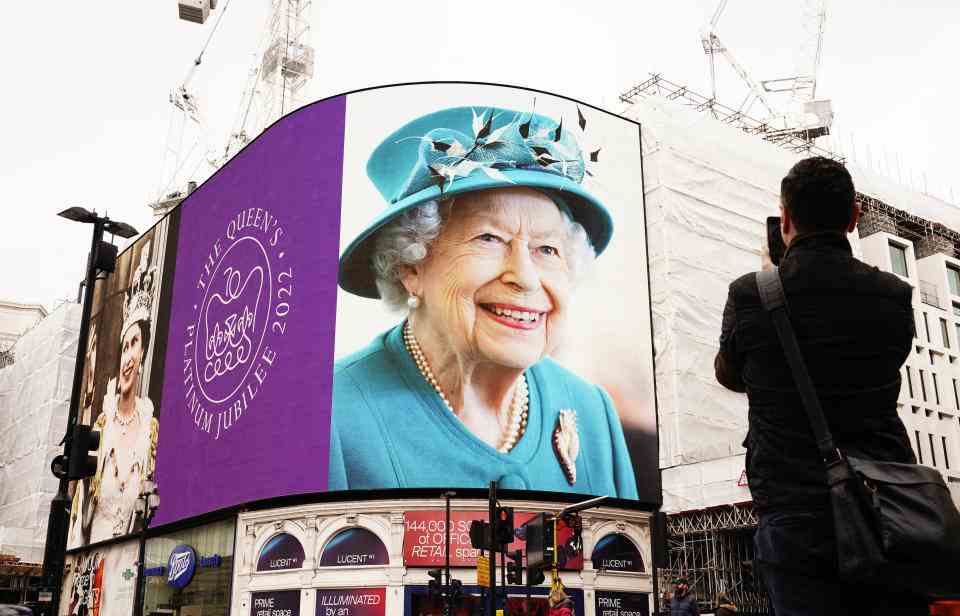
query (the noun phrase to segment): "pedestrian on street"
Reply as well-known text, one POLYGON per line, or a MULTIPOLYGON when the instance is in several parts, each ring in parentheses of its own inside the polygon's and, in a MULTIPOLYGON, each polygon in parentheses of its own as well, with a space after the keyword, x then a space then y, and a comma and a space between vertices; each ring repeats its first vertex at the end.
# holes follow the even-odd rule
MULTIPOLYGON (((786 248, 777 270, 787 299, 790 321, 837 449, 848 455, 873 460, 913 464, 916 460, 903 424, 896 410, 901 387, 901 367, 911 351, 915 335, 911 284, 854 258, 847 234, 856 231, 860 213, 852 178, 841 162, 814 156, 796 163, 780 183, 780 231, 786 248)), ((759 521, 755 539, 756 561, 777 616, 927 615, 926 600, 840 579, 835 536, 825 468, 804 407, 770 314, 763 308, 755 273, 749 273, 730 283, 715 367, 717 380, 729 390, 747 393, 749 404, 748 432, 744 442, 747 479, 759 521)))
POLYGON ((688 591, 690 590, 687 578, 679 578, 675 583, 675 588, 672 599, 670 601, 670 609, 669 614, 672 616, 699 616, 699 611, 695 596, 688 591))

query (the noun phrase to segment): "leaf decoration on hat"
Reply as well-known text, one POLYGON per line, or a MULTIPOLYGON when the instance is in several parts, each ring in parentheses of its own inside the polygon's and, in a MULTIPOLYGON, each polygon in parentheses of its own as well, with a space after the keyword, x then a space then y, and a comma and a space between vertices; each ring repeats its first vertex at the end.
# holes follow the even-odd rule
POLYGON ((578 119, 579 136, 579 141, 585 152, 589 152, 584 161, 584 167, 583 171, 585 175, 592 178, 596 175, 589 169, 587 169, 587 163, 598 163, 599 159, 599 154, 602 148, 597 142, 590 143, 590 137, 586 132, 587 120, 578 104, 576 108, 578 119))
POLYGON ((487 111, 483 110, 479 116, 475 113, 477 112, 471 108, 472 118, 472 129, 475 136, 479 135, 480 131, 482 130, 485 123, 484 117, 487 111))
POLYGON ((446 180, 445 176, 432 165, 427 165, 427 168, 430 174, 430 178, 431 182, 439 186, 442 196, 444 189, 444 185, 446 180))
POLYGON ((456 140, 452 138, 451 143, 438 139, 433 139, 425 136, 423 137, 406 137, 397 141, 397 143, 411 139, 429 143, 432 150, 444 153, 450 156, 460 156, 464 155, 466 151, 460 143, 456 140))
POLYGON ((530 126, 532 121, 535 109, 536 101, 536 96, 533 99, 533 104, 527 121, 522 124, 518 127, 518 131, 521 136, 526 140, 529 136, 530 126))
POLYGON ((490 135, 492 122, 493 120, 493 116, 491 113, 491 117, 486 121, 481 130, 476 134, 477 139, 483 139, 490 135))
POLYGON ((600 148, 582 149, 583 135, 588 120, 577 104, 575 125, 565 127, 562 117, 555 119, 535 113, 536 97, 528 113, 481 107, 469 107, 470 114, 461 127, 438 126, 421 136, 403 138, 421 140, 422 165, 419 178, 413 175, 400 194, 409 195, 416 187, 439 186, 443 195, 458 179, 480 173, 501 184, 515 184, 516 180, 511 178, 510 170, 536 170, 563 176, 579 184, 586 175, 593 177, 586 169, 587 163, 597 163, 600 148))

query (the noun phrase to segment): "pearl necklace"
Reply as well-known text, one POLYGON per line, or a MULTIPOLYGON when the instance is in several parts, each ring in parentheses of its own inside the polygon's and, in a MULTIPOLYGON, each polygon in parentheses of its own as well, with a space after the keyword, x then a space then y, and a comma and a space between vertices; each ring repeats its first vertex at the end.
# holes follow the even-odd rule
POLYGON ((121 427, 121 435, 126 435, 128 431, 130 425, 137 417, 137 413, 136 408, 130 415, 127 419, 122 419, 120 415, 119 408, 115 414, 114 413, 113 420, 121 427))
MULTIPOLYGON (((528 417, 529 391, 525 376, 521 375, 516 382, 512 401, 508 409, 500 411, 499 416, 502 432, 496 449, 503 454, 512 450, 524 433, 528 417)), ((435 390, 448 410, 454 414, 453 408, 435 377, 423 352, 413 333, 409 321, 404 325, 403 336, 405 345, 421 373, 427 381, 435 390)))

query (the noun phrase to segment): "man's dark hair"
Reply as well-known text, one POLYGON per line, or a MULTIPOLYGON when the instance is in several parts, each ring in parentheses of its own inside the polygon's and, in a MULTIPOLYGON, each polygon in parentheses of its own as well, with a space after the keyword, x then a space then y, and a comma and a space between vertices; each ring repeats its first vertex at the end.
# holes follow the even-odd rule
POLYGON ((782 202, 799 232, 828 231, 843 231, 851 221, 853 214, 855 191, 852 179, 846 168, 839 162, 819 156, 805 159, 795 164, 781 182, 781 196, 782 202))

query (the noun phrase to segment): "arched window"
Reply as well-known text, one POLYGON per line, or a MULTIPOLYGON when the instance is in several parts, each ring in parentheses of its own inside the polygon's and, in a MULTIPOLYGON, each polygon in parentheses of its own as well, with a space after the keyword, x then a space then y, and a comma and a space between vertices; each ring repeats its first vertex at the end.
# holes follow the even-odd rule
POLYGON ((387 549, 377 535, 367 529, 358 527, 342 530, 330 539, 324 548, 320 560, 319 566, 388 565, 389 561, 387 549))
POLYGON ((612 533, 601 538, 596 544, 592 554, 592 561, 594 569, 612 571, 642 572, 645 570, 641 555, 635 544, 625 535, 618 533, 612 533))
POLYGON ((281 533, 271 538, 261 550, 257 563, 256 571, 267 571, 299 569, 303 566, 305 555, 304 548, 298 539, 289 533, 281 533))

